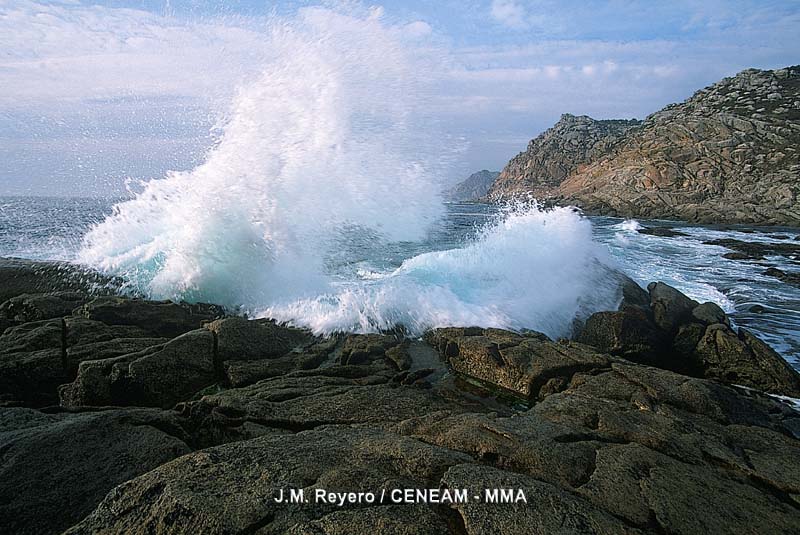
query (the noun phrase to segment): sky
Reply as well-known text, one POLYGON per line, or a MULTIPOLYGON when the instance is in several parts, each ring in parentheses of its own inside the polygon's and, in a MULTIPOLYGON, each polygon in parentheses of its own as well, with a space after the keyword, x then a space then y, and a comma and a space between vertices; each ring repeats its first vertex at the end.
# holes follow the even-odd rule
MULTIPOLYGON (((50 195, 105 196, 121 194, 130 182, 163 177, 168 170, 187 170, 200 163, 217 135, 227 107, 239 84, 258 73, 266 53, 264 32, 270 17, 291 17, 297 10, 320 2, 129 0, 40 2, 25 0, 0 0, 0 195, 50 195)), ((585 114, 598 119, 644 117, 670 103, 682 101, 698 89, 746 68, 777 68, 800 63, 800 1, 705 0, 701 1, 446 0, 361 3, 348 0, 323 4, 357 10, 380 5, 383 20, 421 48, 434 49, 443 58, 435 95, 420 104, 446 134, 461 141, 462 150, 445 172, 450 183, 480 169, 497 170, 564 113, 585 114)))

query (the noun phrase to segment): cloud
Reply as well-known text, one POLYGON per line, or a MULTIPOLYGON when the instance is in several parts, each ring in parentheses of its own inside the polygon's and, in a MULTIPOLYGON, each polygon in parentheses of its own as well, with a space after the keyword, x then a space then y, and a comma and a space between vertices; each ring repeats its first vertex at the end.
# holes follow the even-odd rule
POLYGON ((490 12, 492 18, 499 23, 509 28, 517 30, 526 29, 528 25, 526 9, 520 4, 514 0, 493 0, 491 5, 490 12))
MULTIPOLYGON (((366 11, 364 15, 391 21, 399 36, 421 53, 441 56, 443 67, 437 74, 436 91, 419 106, 449 128, 450 135, 464 137, 473 143, 464 166, 499 167, 530 139, 567 111, 601 118, 643 116, 689 96, 697 89, 747 67, 775 68, 797 62, 796 28, 800 25, 800 9, 788 3, 709 0, 703 4, 685 1, 659 4, 632 1, 600 3, 571 0, 483 0, 479 3, 443 0, 444 8, 423 7, 366 11)), ((96 5, 96 0, 43 3, 30 0, 0 0, 0 161, 0 193, 21 176, 75 175, 75 184, 87 169, 76 167, 77 154, 107 175, 118 167, 138 176, 161 176, 168 165, 190 165, 211 141, 209 130, 224 113, 238 85, 257 75, 272 51, 265 30, 270 15, 182 15, 96 5), (185 153, 187 157, 156 158, 159 151, 165 154, 185 153), (25 166, 36 161, 36 170, 25 166)), ((295 13, 295 9, 281 3, 281 13, 295 13)))

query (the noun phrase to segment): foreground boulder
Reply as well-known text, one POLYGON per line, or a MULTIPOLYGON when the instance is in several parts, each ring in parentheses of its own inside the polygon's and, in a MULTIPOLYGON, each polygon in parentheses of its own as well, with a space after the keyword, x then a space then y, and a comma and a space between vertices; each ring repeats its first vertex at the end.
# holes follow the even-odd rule
POLYGON ((191 451, 177 415, 144 409, 120 410, 79 414, 46 414, 27 408, 0 408, 0 449, 2 456, 0 467, 0 531, 17 535, 59 533, 80 520, 90 512, 108 491, 126 481, 191 451))

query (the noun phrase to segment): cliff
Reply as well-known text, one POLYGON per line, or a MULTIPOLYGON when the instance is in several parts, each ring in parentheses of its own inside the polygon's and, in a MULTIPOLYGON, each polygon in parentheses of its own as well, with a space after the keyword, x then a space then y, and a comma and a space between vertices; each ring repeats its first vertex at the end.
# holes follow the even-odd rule
POLYGON ((615 144, 619 142, 627 131, 642 122, 635 120, 596 120, 589 117, 564 114, 555 125, 531 141, 525 151, 520 153, 508 163, 494 183, 488 194, 489 198, 506 198, 521 194, 532 194, 539 197, 552 195, 566 178, 577 171, 579 167, 592 161, 607 153, 615 144))
POLYGON ((448 199, 454 201, 470 201, 479 199, 485 196, 500 173, 486 170, 482 170, 472 174, 468 178, 454 186, 447 194, 448 199))
POLYGON ((530 143, 543 149, 532 153, 531 148, 511 161, 503 172, 508 177, 514 176, 514 169, 568 169, 562 161, 575 161, 575 167, 561 180, 562 173, 517 175, 517 179, 509 180, 502 175, 491 193, 496 198, 523 190, 581 207, 590 213, 632 217, 677 219, 698 222, 709 222, 800 225, 800 153, 800 65, 772 71, 749 69, 699 91, 683 103, 671 105, 648 117, 641 125, 626 129, 618 140, 598 143, 594 138, 587 143, 585 164, 563 153, 563 141, 570 136, 581 140, 580 130, 572 127, 558 134, 556 143, 545 144, 549 131, 530 143), (532 183, 526 176, 538 177, 532 183))

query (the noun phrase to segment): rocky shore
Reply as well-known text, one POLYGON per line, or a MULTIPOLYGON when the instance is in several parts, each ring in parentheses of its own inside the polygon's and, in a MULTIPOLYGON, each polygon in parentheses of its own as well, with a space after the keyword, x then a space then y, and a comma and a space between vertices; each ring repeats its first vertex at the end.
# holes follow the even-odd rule
POLYGON ((620 308, 594 314, 578 327, 572 340, 552 340, 540 333, 461 327, 435 329, 418 341, 395 333, 317 337, 304 330, 229 315, 215 305, 159 302, 114 295, 115 282, 71 266, 3 259, 0 268, 0 532, 20 534, 158 533, 327 534, 380 533, 432 534, 535 533, 786 533, 800 532, 800 414, 778 396, 800 397, 800 376, 776 352, 744 329, 736 329, 716 304, 695 302, 664 283, 652 283, 646 290, 623 277, 620 308), (291 489, 303 489, 310 499, 318 488, 330 492, 372 492, 385 498, 369 503, 275 503, 275 498, 291 489), (469 490, 467 502, 399 503, 397 489, 469 490), (484 489, 522 490, 525 501, 485 503, 484 489))

